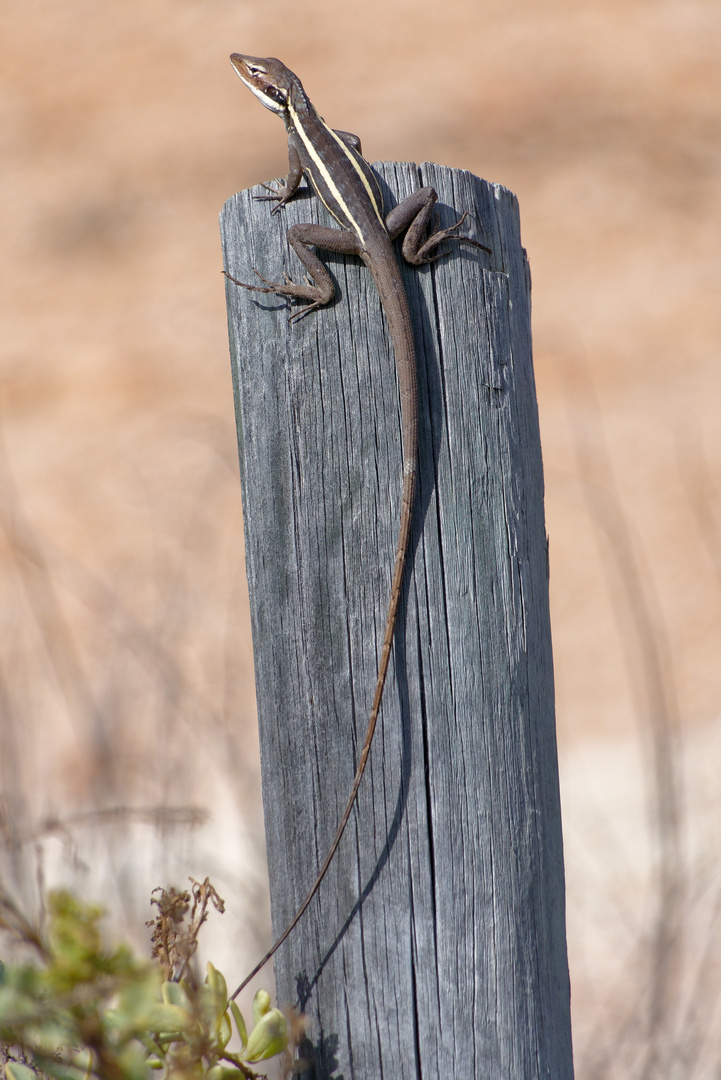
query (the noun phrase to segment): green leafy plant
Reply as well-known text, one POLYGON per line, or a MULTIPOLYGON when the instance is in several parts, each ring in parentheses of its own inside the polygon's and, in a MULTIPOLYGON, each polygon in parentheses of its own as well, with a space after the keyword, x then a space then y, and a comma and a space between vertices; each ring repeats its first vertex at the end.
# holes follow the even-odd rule
POLYGON ((289 1041, 287 1018, 261 989, 253 1001, 253 1025, 250 1033, 235 1001, 228 1002, 226 979, 210 962, 202 985, 192 975, 190 961, 210 903, 222 912, 224 903, 207 880, 186 893, 156 889, 157 918, 152 922, 154 964, 137 959, 126 945, 107 948, 100 932, 101 908, 81 902, 67 892, 50 893, 45 928, 32 927, 8 897, 0 896, 0 926, 35 952, 35 962, 0 965, 0 1072, 9 1080, 151 1080, 160 1076, 180 1080, 249 1080, 260 1075, 250 1066, 281 1054, 284 1073, 292 1068, 294 1033, 302 1027, 294 1017, 289 1041))

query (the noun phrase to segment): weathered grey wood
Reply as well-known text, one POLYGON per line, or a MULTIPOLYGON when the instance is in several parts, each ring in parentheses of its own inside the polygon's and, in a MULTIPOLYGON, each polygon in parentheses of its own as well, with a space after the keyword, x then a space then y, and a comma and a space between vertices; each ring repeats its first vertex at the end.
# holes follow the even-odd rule
MULTIPOLYGON (((321 891, 275 960, 278 999, 297 1003, 310 1018, 317 1077, 369 1080, 532 1080, 572 1076, 563 878, 541 457, 531 353, 530 281, 514 195, 471 175, 433 165, 377 164, 396 201, 424 183, 440 194, 442 225, 470 208, 469 232, 493 248, 493 256, 462 245, 430 268, 403 270, 416 324, 420 390, 420 478, 411 557, 380 722, 356 809, 321 891)), ((336 303, 289 326, 286 302, 227 285, 254 646, 273 927, 276 934, 288 923, 315 877, 345 805, 367 724, 387 606, 401 495, 400 416, 392 350, 370 274, 357 259, 327 255, 338 289, 336 303)), ((268 280, 302 279, 302 269, 284 239, 287 226, 300 220, 332 221, 316 198, 299 197, 274 217, 255 189, 229 199, 221 218, 227 270, 250 283, 255 266, 268 280)))

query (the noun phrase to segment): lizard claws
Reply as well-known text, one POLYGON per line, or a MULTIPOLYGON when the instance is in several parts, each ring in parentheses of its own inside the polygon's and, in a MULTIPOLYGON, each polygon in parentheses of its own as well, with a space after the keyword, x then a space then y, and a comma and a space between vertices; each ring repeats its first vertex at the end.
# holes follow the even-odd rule
POLYGON ((445 231, 446 235, 453 235, 456 240, 470 244, 483 250, 492 255, 492 249, 486 245, 470 237, 456 234, 456 232, 464 221, 469 215, 469 211, 464 211, 460 218, 455 224, 445 231))
POLYGON ((258 277, 264 282, 267 287, 252 285, 243 282, 224 270, 222 272, 224 276, 238 286, 251 291, 256 291, 264 293, 274 293, 276 290, 271 282, 267 281, 254 267, 253 269, 258 277))
POLYGON ((322 301, 318 301, 306 306, 290 315, 288 319, 288 323, 292 323, 308 314, 312 311, 322 306, 322 301))
MULTIPOLYGON (((451 253, 449 250, 432 256, 427 254, 446 240, 453 240, 470 244, 492 254, 492 249, 476 240, 470 237, 458 234, 459 229, 468 215, 468 211, 464 211, 456 223, 444 229, 436 228, 423 245, 418 252, 419 264, 426 264, 437 261, 451 253)), ((439 224, 438 216, 434 214, 434 227, 439 224)))

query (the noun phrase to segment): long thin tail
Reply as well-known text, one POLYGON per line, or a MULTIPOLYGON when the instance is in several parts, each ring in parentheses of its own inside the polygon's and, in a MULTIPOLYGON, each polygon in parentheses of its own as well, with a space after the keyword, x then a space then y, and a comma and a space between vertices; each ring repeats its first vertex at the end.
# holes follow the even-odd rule
POLYGON ((374 697, 366 735, 350 795, 343 815, 325 860, 312 886, 293 919, 261 960, 231 995, 231 1000, 235 998, 263 967, 293 930, 306 910, 318 890, 339 845, 356 799, 368 758, 383 694, 389 663, 409 541, 416 477, 416 453, 415 438, 405 438, 404 443, 404 471, 401 515, 392 584, 384 638, 374 697))

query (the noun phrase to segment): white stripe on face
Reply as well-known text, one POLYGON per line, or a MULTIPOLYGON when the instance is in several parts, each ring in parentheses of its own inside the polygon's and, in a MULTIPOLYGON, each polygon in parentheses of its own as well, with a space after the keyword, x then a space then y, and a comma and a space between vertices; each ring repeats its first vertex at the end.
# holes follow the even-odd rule
POLYGON ((265 94, 256 86, 242 75, 236 68, 234 68, 241 80, 248 88, 260 101, 268 109, 277 113, 283 112, 285 108, 285 104, 279 103, 265 94))

